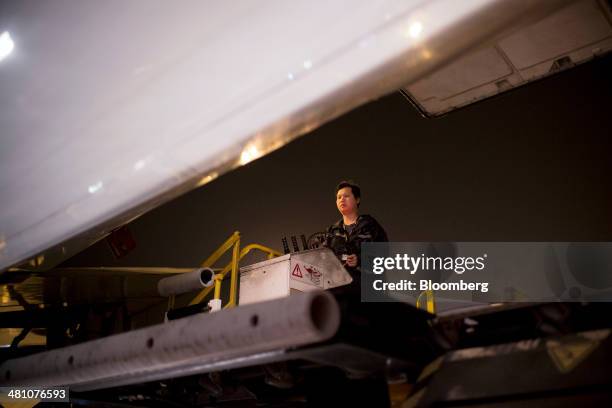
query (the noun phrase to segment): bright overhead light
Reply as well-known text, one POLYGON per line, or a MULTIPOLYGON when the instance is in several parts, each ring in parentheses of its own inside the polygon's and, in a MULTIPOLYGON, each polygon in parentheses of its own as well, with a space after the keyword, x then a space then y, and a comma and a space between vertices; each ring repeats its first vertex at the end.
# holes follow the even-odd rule
POLYGON ((409 26, 409 36, 413 38, 415 38, 419 37, 423 29, 423 26, 421 22, 416 21, 409 26))
POLYGON ((7 31, 4 31, 0 36, 0 61, 2 60, 11 53, 14 48, 14 43, 10 35, 7 31))

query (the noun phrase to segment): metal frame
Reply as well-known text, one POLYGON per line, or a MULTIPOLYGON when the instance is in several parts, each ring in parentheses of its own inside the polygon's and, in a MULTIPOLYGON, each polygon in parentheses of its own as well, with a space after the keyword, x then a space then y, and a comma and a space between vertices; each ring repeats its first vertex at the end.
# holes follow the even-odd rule
POLYGON ((199 303, 214 289, 214 299, 220 299, 222 282, 230 272, 230 294, 228 303, 223 308, 230 308, 237 305, 237 296, 239 273, 239 262, 249 253, 253 250, 258 250, 267 254, 267 260, 282 255, 280 252, 265 246, 258 244, 249 244, 240 250, 240 232, 236 231, 207 258, 201 264, 202 267, 211 267, 227 252, 232 249, 232 260, 215 276, 215 285, 204 289, 188 304, 193 305, 199 303))

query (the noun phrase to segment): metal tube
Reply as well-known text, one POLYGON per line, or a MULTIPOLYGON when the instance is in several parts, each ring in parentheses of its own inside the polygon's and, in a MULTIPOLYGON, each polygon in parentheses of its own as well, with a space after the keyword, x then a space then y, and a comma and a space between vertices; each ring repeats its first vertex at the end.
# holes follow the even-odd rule
POLYGON ((224 310, 217 313, 196 315, 145 328, 71 346, 6 361, 0 365, 0 385, 59 385, 70 386, 71 390, 82 391, 156 380, 205 371, 204 367, 214 362, 241 359, 248 365, 249 357, 256 354, 302 346, 327 340, 337 333, 340 321, 339 307, 331 294, 321 291, 296 294, 285 298, 224 310))
POLYGON ((161 296, 169 296, 192 292, 206 287, 210 287, 214 282, 214 271, 209 268, 200 268, 190 272, 179 274, 159 280, 157 287, 158 291, 161 296))

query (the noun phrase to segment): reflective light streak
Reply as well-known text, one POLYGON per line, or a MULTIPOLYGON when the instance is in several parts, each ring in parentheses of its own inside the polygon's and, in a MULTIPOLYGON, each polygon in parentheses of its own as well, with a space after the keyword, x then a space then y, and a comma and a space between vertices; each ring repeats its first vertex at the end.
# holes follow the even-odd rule
POLYGON ((9 33, 5 31, 0 36, 0 61, 1 61, 6 57, 13 51, 14 47, 14 43, 9 33))
POLYGON ((103 187, 103 183, 102 181, 98 181, 98 182, 88 187, 88 192, 91 194, 93 194, 97 192, 103 187))
POLYGON ((246 147, 245 148, 242 152, 240 158, 240 165, 244 165, 260 157, 262 154, 256 146, 252 145, 246 147))

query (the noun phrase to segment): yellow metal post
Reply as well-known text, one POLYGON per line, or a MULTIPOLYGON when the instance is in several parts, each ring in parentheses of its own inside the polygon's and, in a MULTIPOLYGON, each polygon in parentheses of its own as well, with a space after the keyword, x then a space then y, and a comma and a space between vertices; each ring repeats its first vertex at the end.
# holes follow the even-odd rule
POLYGON ((221 293, 221 284, 223 279, 220 274, 215 276, 214 289, 214 299, 220 299, 221 293))
POLYGON ((236 305, 237 292, 238 286, 238 278, 240 255, 240 239, 239 236, 234 245, 232 253, 232 261, 230 283, 230 293, 228 305, 225 307, 232 307, 236 305))
POLYGON ((215 285, 203 289, 189 304, 192 305, 200 303, 211 291, 215 290, 217 285, 217 280, 220 287, 222 281, 231 268, 231 263, 230 263, 218 273, 215 277, 215 285))
POLYGON ((418 297, 416 303, 416 307, 418 308, 422 308, 422 298, 424 294, 426 299, 425 302, 425 309, 430 313, 435 314, 435 308, 434 295, 433 291, 429 290, 425 291, 423 291, 418 297))
POLYGON ((282 255, 282 253, 268 247, 258 244, 250 244, 246 246, 241 250, 240 257, 241 259, 252 250, 259 250, 263 252, 268 254, 268 259, 271 259, 282 255))
POLYGON ((427 311, 432 314, 435 314, 436 311, 435 307, 434 296, 434 292, 432 291, 427 291, 427 311))

